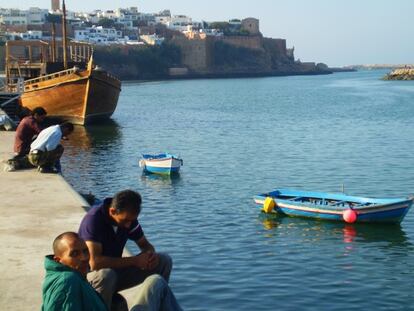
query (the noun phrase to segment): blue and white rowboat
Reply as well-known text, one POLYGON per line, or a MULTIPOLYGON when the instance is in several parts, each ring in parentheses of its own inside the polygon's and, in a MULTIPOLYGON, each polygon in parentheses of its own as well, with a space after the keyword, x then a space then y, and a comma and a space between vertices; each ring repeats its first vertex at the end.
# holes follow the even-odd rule
POLYGON ((278 189, 271 192, 258 195, 254 197, 255 203, 264 211, 268 213, 279 213, 291 216, 296 216, 328 220, 363 223, 375 222, 386 223, 400 223, 408 212, 413 202, 413 198, 369 198, 321 192, 316 192, 287 189, 278 189))
POLYGON ((144 172, 150 173, 168 175, 173 174, 179 172, 180 168, 183 164, 183 160, 179 158, 174 155, 167 153, 162 153, 160 154, 143 154, 143 159, 139 161, 139 166, 143 168, 144 172))

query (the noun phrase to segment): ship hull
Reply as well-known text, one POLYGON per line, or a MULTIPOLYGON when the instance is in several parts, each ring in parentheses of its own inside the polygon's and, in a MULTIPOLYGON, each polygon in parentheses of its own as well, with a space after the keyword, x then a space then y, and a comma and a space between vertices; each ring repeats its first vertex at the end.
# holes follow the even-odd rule
POLYGON ((60 72, 56 73, 47 79, 43 77, 26 81, 24 87, 24 91, 20 99, 21 105, 30 109, 41 106, 46 110, 49 116, 57 118, 77 124, 84 125, 96 122, 108 118, 112 115, 116 108, 121 88, 121 84, 119 80, 103 71, 86 70, 82 71, 69 71, 60 72))

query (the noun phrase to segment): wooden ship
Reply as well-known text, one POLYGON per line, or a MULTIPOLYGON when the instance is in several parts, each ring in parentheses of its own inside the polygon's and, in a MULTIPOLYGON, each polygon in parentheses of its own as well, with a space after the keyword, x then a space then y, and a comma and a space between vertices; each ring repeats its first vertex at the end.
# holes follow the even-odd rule
POLYGON ((75 42, 67 42, 66 35, 65 9, 63 15, 62 41, 57 41, 53 33, 51 42, 41 40, 33 41, 7 41, 6 46, 6 83, 9 92, 21 94, 19 100, 21 106, 30 109, 41 106, 46 110, 49 116, 83 125, 108 118, 112 115, 116 108, 121 86, 120 80, 94 65, 93 60, 93 49, 90 44, 75 42))

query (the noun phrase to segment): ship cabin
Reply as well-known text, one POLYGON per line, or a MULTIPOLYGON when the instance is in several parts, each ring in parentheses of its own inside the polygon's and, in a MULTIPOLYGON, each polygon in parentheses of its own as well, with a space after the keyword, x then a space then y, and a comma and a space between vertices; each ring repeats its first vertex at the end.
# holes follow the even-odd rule
POLYGON ((20 93, 24 91, 23 88, 29 84, 31 79, 51 79, 56 76, 53 74, 61 75, 73 70, 86 69, 89 61, 93 52, 93 48, 90 44, 78 42, 68 42, 65 54, 62 41, 51 42, 40 40, 26 41, 20 40, 18 41, 10 41, 6 42, 6 85, 8 85, 10 92, 16 92, 20 93))

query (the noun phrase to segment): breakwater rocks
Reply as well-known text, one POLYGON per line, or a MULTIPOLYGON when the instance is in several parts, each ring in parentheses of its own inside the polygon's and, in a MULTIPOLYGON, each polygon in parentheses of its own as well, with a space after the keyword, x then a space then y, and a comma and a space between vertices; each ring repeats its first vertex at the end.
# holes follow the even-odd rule
POLYGON ((401 69, 396 69, 391 72, 385 76, 384 75, 383 80, 414 80, 414 68, 399 68, 401 69))

